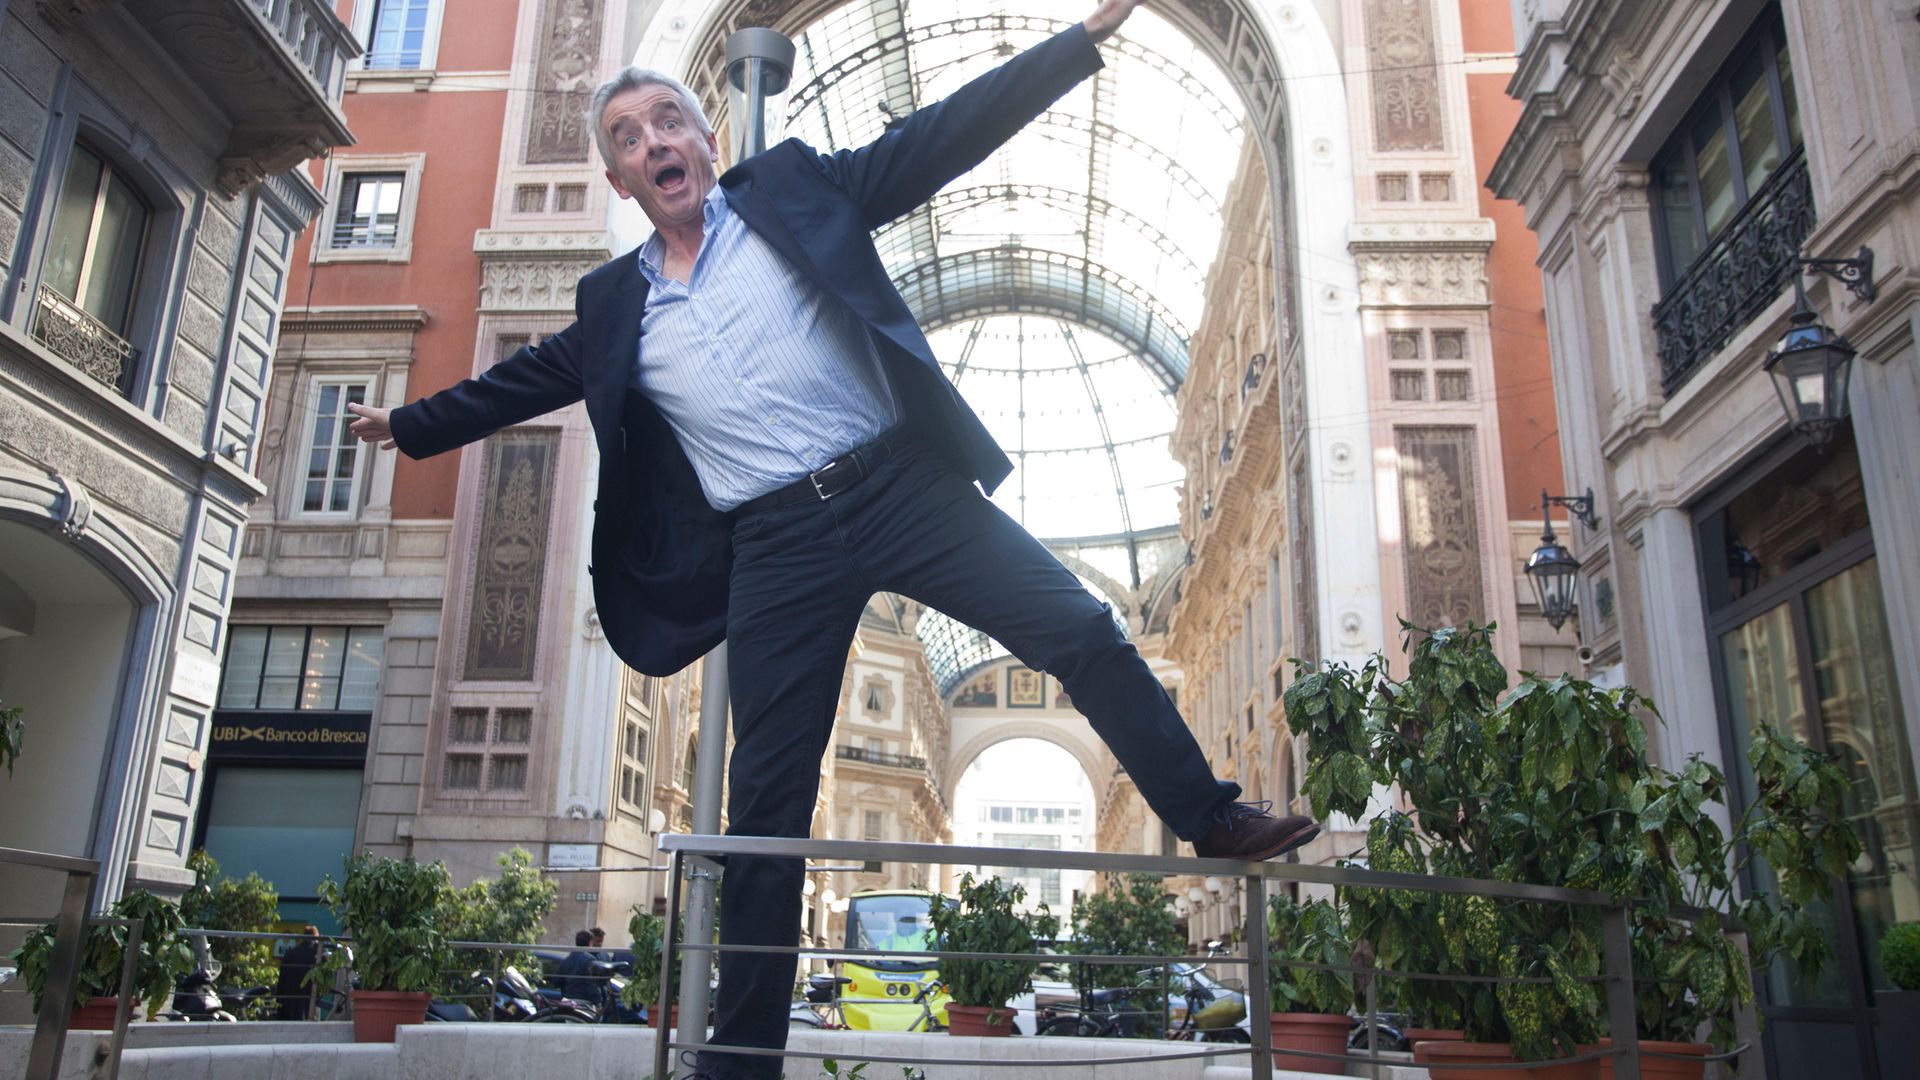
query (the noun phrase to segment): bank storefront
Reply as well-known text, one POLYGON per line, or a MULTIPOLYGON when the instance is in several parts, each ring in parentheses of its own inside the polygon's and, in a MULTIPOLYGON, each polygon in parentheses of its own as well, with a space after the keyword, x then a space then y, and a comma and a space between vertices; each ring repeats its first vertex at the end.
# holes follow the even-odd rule
POLYGON ((331 919, 318 902, 318 884, 327 874, 339 878, 342 861, 354 848, 373 712, 382 664, 383 638, 379 626, 236 626, 231 634, 209 749, 207 786, 196 824, 195 839, 234 878, 255 871, 279 890, 281 918, 290 924, 312 923, 331 933, 331 919))

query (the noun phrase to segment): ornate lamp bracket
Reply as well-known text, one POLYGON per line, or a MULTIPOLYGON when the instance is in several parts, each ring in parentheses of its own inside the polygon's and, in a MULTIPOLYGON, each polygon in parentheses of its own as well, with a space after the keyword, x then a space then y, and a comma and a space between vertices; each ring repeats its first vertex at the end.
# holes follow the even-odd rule
POLYGON ((1552 496, 1543 489, 1543 509, 1556 505, 1564 507, 1568 510, 1571 517, 1581 522, 1589 532, 1597 531, 1598 520, 1594 512, 1594 494, 1589 486, 1584 495, 1574 497, 1552 496))
POLYGON ((1796 260, 1803 271, 1828 275, 1838 280, 1860 300, 1871 304, 1878 294, 1873 281, 1874 253, 1871 248, 1863 245, 1856 257, 1828 259, 1801 257, 1796 260))

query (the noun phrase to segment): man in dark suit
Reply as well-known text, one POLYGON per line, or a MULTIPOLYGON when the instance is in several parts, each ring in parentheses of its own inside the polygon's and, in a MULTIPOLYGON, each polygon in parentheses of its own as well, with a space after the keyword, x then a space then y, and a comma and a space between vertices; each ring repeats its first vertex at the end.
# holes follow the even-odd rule
MULTIPOLYGON (((657 231, 647 243, 584 276, 577 291, 577 322, 457 386, 393 411, 355 406, 354 434, 423 458, 584 398, 601 456, 591 570, 601 622, 618 656, 641 671, 665 676, 725 639, 729 643, 734 734, 728 805, 730 834, 806 837, 849 645, 869 596, 884 590, 915 598, 989 633, 1031 667, 1052 673, 1126 768, 1150 806, 1203 856, 1266 860, 1312 839, 1316 823, 1235 801, 1239 786, 1218 780, 1163 689, 1102 605, 1048 551, 985 498, 1012 467, 944 374, 873 246, 871 231, 923 203, 1102 65, 1096 47, 1125 20, 1140 0, 1104 0, 1090 17, 912 115, 865 148, 823 155, 792 139, 716 175, 718 143, 692 95, 673 78, 631 68, 601 88, 590 110, 612 187, 638 203, 657 231)), ((720 922, 728 943, 793 946, 798 938, 803 868, 798 859, 732 858, 727 865, 720 922)), ((794 957, 728 953, 722 956, 714 1044, 784 1047, 794 957)), ((779 1057, 703 1054, 703 1075, 778 1076, 779 1057)))

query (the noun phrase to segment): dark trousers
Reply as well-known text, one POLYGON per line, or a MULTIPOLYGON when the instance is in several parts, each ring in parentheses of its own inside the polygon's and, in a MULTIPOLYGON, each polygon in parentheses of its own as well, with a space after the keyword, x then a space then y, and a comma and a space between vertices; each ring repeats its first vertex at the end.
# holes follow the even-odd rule
MULTIPOLYGON (((735 526, 728 634, 734 737, 729 784, 729 834, 780 837, 809 836, 822 758, 829 744, 849 646, 869 597, 883 591, 909 596, 987 633, 1029 666, 1053 674, 1113 752, 1153 810, 1185 840, 1205 834, 1219 805, 1239 795, 1239 785, 1217 780, 1165 691, 1102 604, 1046 548, 922 446, 906 442, 864 481, 834 498, 742 516, 735 526)), ((730 857, 721 884, 720 925, 725 943, 792 946, 799 940, 804 867, 800 859, 730 857)), ((783 1048, 797 963, 792 955, 726 953, 721 957, 714 1044, 783 1048)), ((779 1077, 781 1058, 706 1053, 700 1068, 719 1077, 779 1077)))

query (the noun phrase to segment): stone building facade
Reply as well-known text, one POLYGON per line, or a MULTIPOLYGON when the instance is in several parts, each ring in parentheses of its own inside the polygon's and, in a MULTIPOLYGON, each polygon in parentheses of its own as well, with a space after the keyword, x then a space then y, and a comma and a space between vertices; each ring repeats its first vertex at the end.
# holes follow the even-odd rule
MULTIPOLYGON (((99 859, 101 906, 134 886, 175 896, 193 881, 184 865, 220 735, 214 715, 247 508, 264 490, 255 475, 296 240, 322 201, 299 164, 353 142, 340 103, 344 73, 360 49, 324 2, 299 0, 272 6, 208 2, 11 2, 0 9, 0 701, 25 709, 24 756, 0 786, 5 845, 99 859)), ((59 882, 0 868, 0 892, 17 912, 51 911, 57 904, 59 882)))
POLYGON ((1594 489, 1598 527, 1575 527, 1571 547, 1582 563, 1579 622, 1597 672, 1651 694, 1664 715, 1651 742, 1669 767, 1699 754, 1734 777, 1736 813, 1750 797, 1741 758, 1754 724, 1775 724, 1838 754, 1857 781, 1852 806, 1867 850, 1820 917, 1836 956, 1820 981, 1763 978, 1769 1075, 1910 1076, 1912 1033, 1890 1030, 1873 1003, 1889 986, 1877 956, 1885 925, 1920 916, 1913 846, 1920 819, 1913 760, 1920 743, 1920 574, 1916 574, 1916 322, 1915 259, 1920 256, 1915 176, 1920 174, 1920 29, 1909 6, 1860 0, 1657 4, 1618 0, 1542 0, 1515 6, 1521 57, 1509 90, 1524 110, 1490 177, 1493 189, 1522 203, 1538 237, 1569 486, 1594 489), (1797 430, 1767 372, 1767 356, 1788 326, 1800 258, 1855 258, 1872 250, 1871 291, 1822 275, 1804 279, 1816 318, 1852 343, 1849 416, 1824 432, 1797 430))

